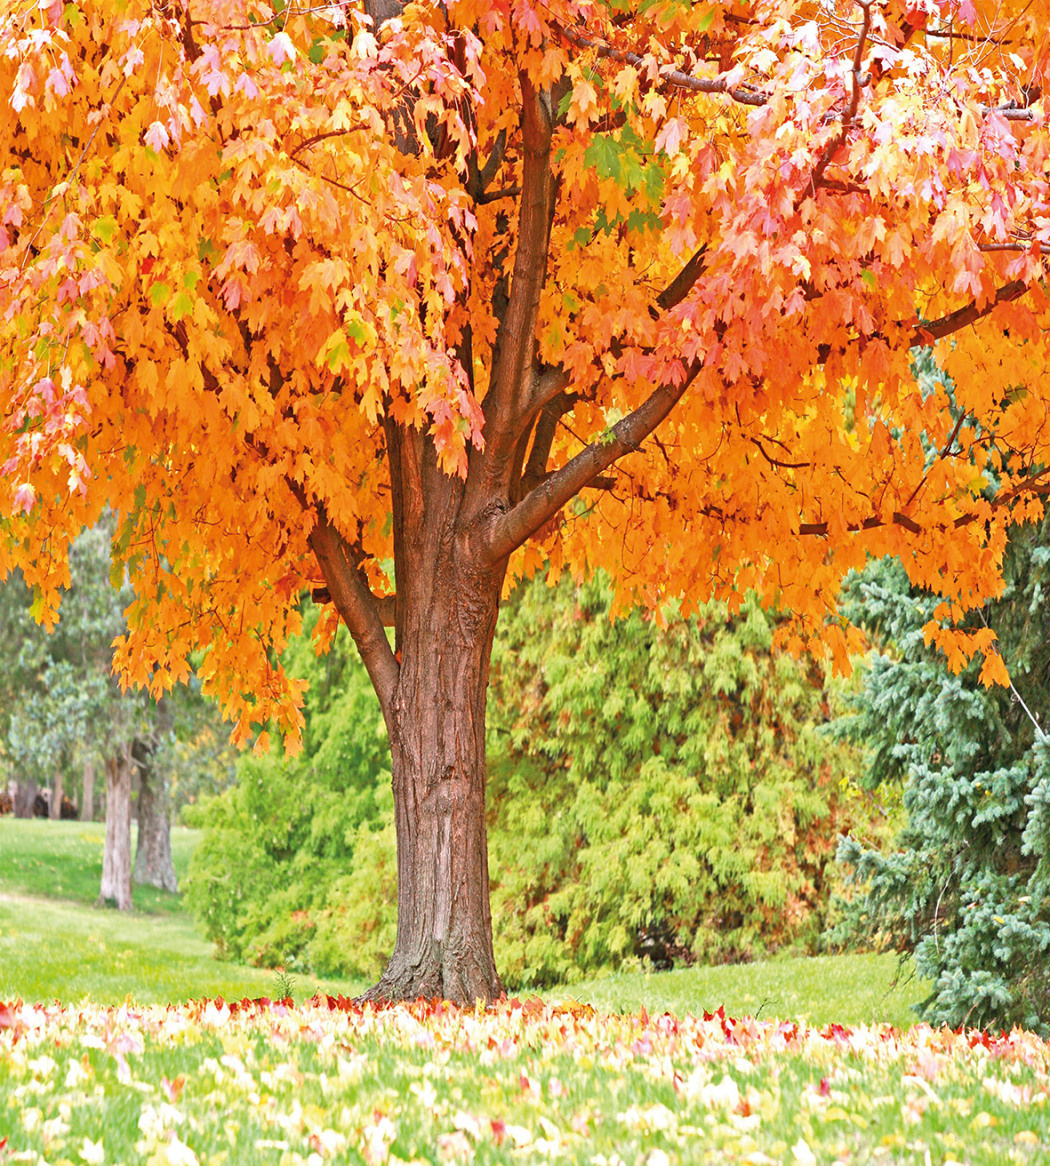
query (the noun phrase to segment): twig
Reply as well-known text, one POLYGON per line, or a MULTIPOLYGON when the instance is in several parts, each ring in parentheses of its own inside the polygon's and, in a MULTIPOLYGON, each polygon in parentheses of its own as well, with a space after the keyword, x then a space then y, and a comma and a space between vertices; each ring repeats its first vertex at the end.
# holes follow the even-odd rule
POLYGON ((850 104, 842 116, 841 125, 838 133, 826 146, 810 178, 809 189, 810 194, 815 195, 817 191, 824 183, 824 173, 838 151, 846 142, 848 134, 859 106, 861 91, 870 81, 870 75, 862 73, 863 55, 871 24, 871 12, 872 0, 857 0, 863 11, 863 17, 852 64, 852 90, 850 104))

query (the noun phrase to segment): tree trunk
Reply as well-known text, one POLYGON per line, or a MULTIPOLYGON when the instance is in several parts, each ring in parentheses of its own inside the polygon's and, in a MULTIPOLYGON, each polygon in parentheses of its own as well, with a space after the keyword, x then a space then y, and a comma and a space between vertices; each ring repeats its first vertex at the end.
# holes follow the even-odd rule
POLYGON ((130 840, 132 767, 130 757, 126 751, 117 756, 106 759, 106 834, 101 885, 99 899, 100 904, 113 903, 121 910, 132 909, 130 840))
POLYGON ((56 769, 54 776, 51 796, 49 804, 49 816, 51 820, 57 821, 61 819, 62 801, 63 800, 64 788, 63 774, 61 769, 56 769))
POLYGON ((94 789, 95 767, 94 759, 90 759, 84 762, 82 782, 82 794, 80 810, 80 820, 86 822, 94 821, 94 789))
POLYGON ((170 800, 167 780, 154 765, 155 748, 147 743, 136 739, 131 751, 139 770, 139 787, 137 811, 138 831, 136 854, 133 878, 136 883, 151 885, 170 892, 176 892, 178 887, 172 861, 170 842, 170 800))
POLYGON ((395 950, 378 985, 367 996, 385 999, 443 998, 463 1004, 495 999, 503 992, 493 957, 485 814, 485 721, 489 660, 500 589, 435 569, 426 602, 415 605, 399 638, 402 661, 400 681, 394 701, 391 743, 398 863, 398 929, 395 950))
POLYGON ((395 521, 396 655, 389 647, 380 619, 346 544, 322 512, 310 539, 334 599, 345 617, 379 694, 390 738, 398 861, 398 928, 395 949, 379 983, 364 998, 394 1000, 438 997, 468 1005, 503 994, 493 957, 485 815, 485 712, 491 649, 506 563, 482 567, 469 542, 469 523, 462 522, 463 483, 442 473, 421 434, 387 426, 395 462, 401 461, 405 474, 392 473, 395 521), (426 489, 413 488, 419 481, 426 478, 426 489))
POLYGON ((34 806, 37 794, 39 791, 36 782, 24 779, 15 781, 14 785, 13 806, 13 813, 16 818, 28 819, 34 817, 34 806))

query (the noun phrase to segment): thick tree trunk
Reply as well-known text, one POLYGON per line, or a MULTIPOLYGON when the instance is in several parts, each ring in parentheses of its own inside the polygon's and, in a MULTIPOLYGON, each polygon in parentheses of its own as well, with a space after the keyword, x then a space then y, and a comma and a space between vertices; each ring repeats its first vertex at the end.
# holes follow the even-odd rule
POLYGON ((95 761, 91 759, 84 763, 82 779, 82 793, 80 809, 80 820, 86 822, 94 821, 94 793, 95 761))
POLYGON ((132 752, 140 774, 137 811, 138 833, 133 879, 137 883, 151 885, 170 892, 176 892, 178 887, 172 861, 170 841, 170 801, 167 781, 154 765, 154 749, 144 742, 135 741, 132 752))
POLYGON ((485 814, 485 713, 488 666, 498 595, 467 595, 450 578, 437 589, 433 604, 402 643, 402 671, 394 708, 395 730, 391 737, 398 862, 398 929, 395 950, 380 981, 367 997, 387 999, 444 998, 463 1004, 495 999, 503 992, 493 957, 485 814))
POLYGON ((56 769, 54 776, 51 796, 49 804, 49 816, 51 820, 57 821, 61 819, 62 802, 64 793, 64 787, 63 774, 60 769, 56 769))
POLYGON ((460 486, 444 478, 441 499, 415 528, 415 537, 399 541, 397 616, 398 678, 385 708, 391 745, 398 860, 398 929, 395 950, 379 982, 365 997, 377 999, 443 998, 462 1004, 498 998, 503 992, 493 956, 485 814, 485 717, 490 655, 505 568, 479 569, 447 518, 459 512, 460 486))
POLYGON ((106 833, 99 903, 113 903, 121 910, 130 910, 132 906, 131 883, 131 856, 130 837, 132 766, 130 756, 125 752, 117 756, 106 759, 106 833))

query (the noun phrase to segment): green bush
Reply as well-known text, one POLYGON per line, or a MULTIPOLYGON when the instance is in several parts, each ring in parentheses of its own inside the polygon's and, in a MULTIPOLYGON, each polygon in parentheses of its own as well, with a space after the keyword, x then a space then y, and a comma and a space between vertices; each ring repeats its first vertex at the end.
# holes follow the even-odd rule
POLYGON ((612 623, 607 586, 600 579, 575 592, 564 584, 551 594, 542 584, 523 589, 505 614, 493 659, 490 710, 490 862, 497 961, 502 974, 514 984, 568 983, 592 971, 648 958, 655 966, 749 958, 786 946, 813 947, 824 924, 835 834, 866 814, 861 803, 844 795, 854 755, 821 736, 830 696, 821 668, 771 651, 775 620, 752 601, 733 619, 716 603, 689 620, 670 614, 662 630, 653 617, 637 612, 612 623))
MULTIPOLYGON (((339 965, 332 956, 344 902, 355 901, 345 886, 360 842, 392 817, 387 740, 382 717, 364 669, 356 662, 348 635, 342 630, 330 654, 317 659, 308 634, 317 620, 317 609, 308 610, 303 638, 290 648, 289 668, 309 680, 303 752, 290 759, 277 744, 263 757, 245 756, 239 761, 237 783, 221 795, 184 809, 184 820, 205 830, 185 886, 188 902, 222 955, 265 965, 280 965, 299 970, 322 966, 370 971, 378 956, 365 968, 350 959, 339 965)), ((375 902, 375 867, 361 871, 356 901, 375 902)))

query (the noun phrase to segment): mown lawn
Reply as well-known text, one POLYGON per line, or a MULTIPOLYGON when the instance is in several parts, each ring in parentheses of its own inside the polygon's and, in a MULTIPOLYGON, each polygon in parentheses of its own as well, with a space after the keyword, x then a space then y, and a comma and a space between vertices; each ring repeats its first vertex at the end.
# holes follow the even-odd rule
MULTIPOLYGON (((96 906, 105 828, 99 823, 23 821, 0 818, 0 998, 39 1002, 92 1000, 97 1003, 177 1003, 203 997, 233 999, 274 994, 276 981, 273 971, 217 961, 178 896, 146 887, 135 887, 135 911, 127 914, 96 906)), ((616 975, 542 993, 552 1003, 582 1002, 607 1011, 689 1014, 724 1006, 729 1015, 804 1021, 812 1025, 887 1023, 906 1028, 915 1018, 911 1008, 924 994, 924 987, 891 955, 851 955, 830 957, 777 959, 745 965, 680 969, 665 973, 616 975)), ((297 975, 293 995, 300 1002, 319 991, 352 996, 367 986, 361 981, 325 981, 297 975)), ((173 862, 180 880, 185 876, 198 832, 176 827, 172 833, 173 862)))
MULTIPOLYGON (((134 886, 135 910, 128 914, 97 905, 105 827, 101 824, 0 818, 0 1000, 79 1002, 86 998, 101 1004, 119 1004, 127 999, 140 1003, 177 1003, 202 997, 235 999, 275 994, 276 979, 273 971, 214 960, 211 945, 201 937, 180 896, 148 887, 134 886)), ((324 981, 305 976, 294 978, 294 995, 303 1000, 319 990, 345 994, 360 991, 365 985, 346 981, 324 981)), ((172 832, 173 862, 179 879, 184 878, 199 832, 176 828, 172 832)))

